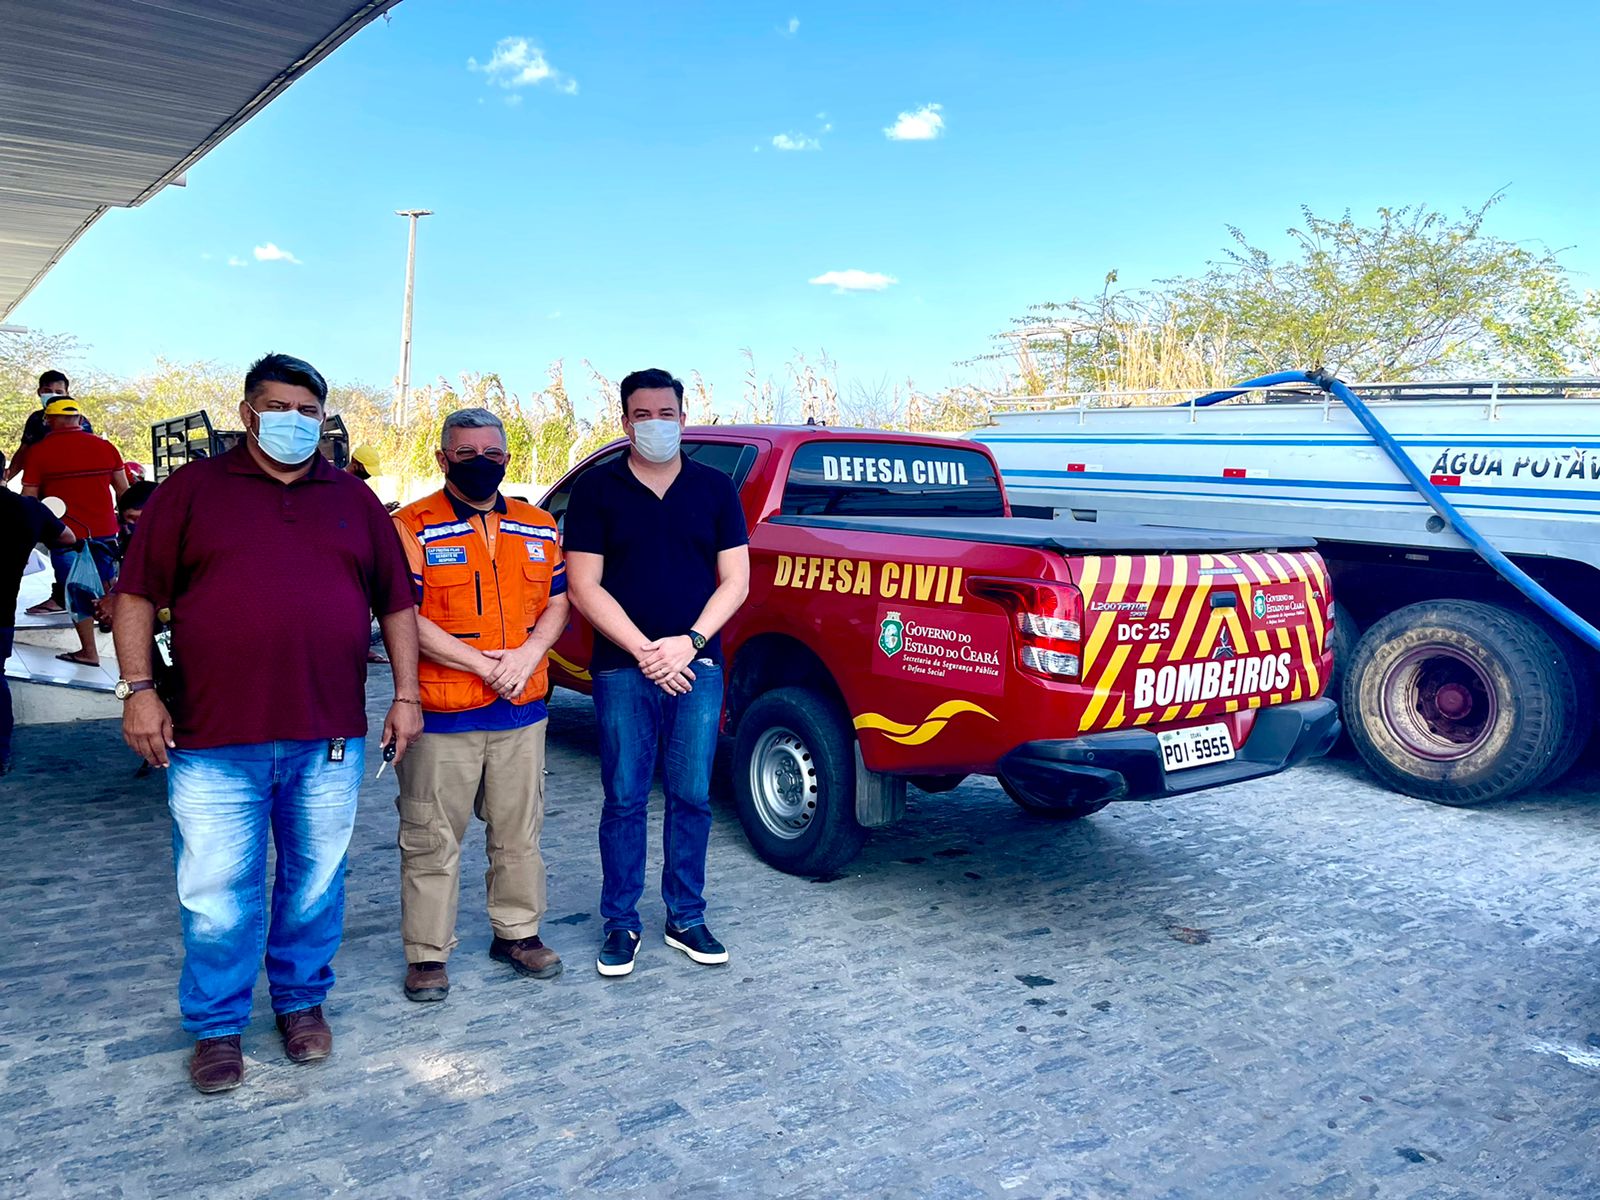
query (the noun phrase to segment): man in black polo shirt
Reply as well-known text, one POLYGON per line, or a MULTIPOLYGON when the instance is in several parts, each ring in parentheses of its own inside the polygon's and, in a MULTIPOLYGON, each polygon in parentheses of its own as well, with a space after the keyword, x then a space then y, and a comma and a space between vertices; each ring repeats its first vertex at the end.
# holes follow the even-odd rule
MULTIPOLYGON (((13 651, 15 613, 21 581, 34 546, 41 542, 58 549, 75 545, 77 538, 39 499, 19 495, 0 487, 0 615, 0 675, 0 775, 8 774, 11 765, 13 724, 12 700, 2 665, 13 651)), ((4 474, 5 458, 0 454, 0 474, 4 474)))
POLYGON ((724 693, 719 632, 749 592, 748 530, 736 490, 727 475, 682 456, 683 384, 665 371, 653 369, 631 373, 621 382, 622 424, 632 446, 627 454, 578 478, 565 516, 564 545, 572 603, 597 629, 592 664, 605 796, 599 831, 603 875, 601 905, 606 937, 596 965, 602 976, 630 974, 643 928, 637 909, 644 887, 648 800, 659 750, 665 748, 662 892, 667 914, 665 941, 699 964, 725 963, 729 954, 705 925, 705 860, 711 822, 709 786, 724 693))

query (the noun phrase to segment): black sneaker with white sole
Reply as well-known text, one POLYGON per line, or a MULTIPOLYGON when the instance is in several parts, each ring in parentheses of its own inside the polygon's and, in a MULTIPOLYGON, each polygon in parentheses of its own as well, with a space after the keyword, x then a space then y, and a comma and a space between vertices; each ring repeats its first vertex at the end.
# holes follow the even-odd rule
POLYGON ((629 975, 633 969, 641 940, 639 934, 625 930, 613 930, 607 934, 597 960, 597 970, 602 976, 615 977, 629 975))
POLYGON ((677 929, 669 925, 665 928, 665 941, 668 946, 682 951, 694 962, 705 965, 714 965, 728 963, 729 952, 710 932, 706 925, 702 924, 685 929, 677 929))

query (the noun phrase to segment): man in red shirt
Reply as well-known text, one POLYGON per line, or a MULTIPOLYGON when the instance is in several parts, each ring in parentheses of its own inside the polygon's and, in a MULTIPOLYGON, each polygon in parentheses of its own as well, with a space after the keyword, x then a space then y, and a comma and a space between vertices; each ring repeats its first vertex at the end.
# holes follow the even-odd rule
MULTIPOLYGON (((23 476, 23 495, 42 499, 56 496, 67 506, 64 521, 92 556, 107 590, 115 578, 117 523, 115 500, 129 487, 122 454, 108 441, 83 429, 83 412, 74 399, 63 396, 51 401, 43 411, 48 434, 29 450, 23 476)), ((93 615, 75 622, 81 649, 56 656, 64 661, 90 666, 100 664, 93 634, 93 615)), ((70 552, 52 551, 58 581, 63 581, 70 564, 70 552)))

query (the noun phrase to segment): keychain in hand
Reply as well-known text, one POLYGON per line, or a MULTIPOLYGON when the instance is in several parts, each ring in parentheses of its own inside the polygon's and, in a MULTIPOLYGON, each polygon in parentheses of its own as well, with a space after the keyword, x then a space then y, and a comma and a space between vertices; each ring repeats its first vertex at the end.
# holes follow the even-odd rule
POLYGON ((395 759, 397 747, 396 741, 392 741, 383 747, 382 756, 382 761, 375 776, 375 781, 381 778, 386 767, 395 759))

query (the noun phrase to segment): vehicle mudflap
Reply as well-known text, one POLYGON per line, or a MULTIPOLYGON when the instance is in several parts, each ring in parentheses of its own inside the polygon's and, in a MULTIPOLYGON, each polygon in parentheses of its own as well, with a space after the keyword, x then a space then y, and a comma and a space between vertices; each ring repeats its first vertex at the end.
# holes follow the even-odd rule
POLYGON ((855 814, 857 822, 865 828, 881 828, 897 822, 904 817, 906 809, 906 778, 869 771, 865 765, 859 744, 854 745, 855 769, 855 814))

